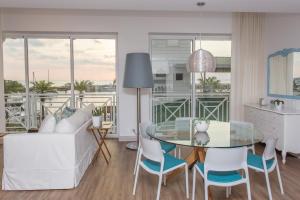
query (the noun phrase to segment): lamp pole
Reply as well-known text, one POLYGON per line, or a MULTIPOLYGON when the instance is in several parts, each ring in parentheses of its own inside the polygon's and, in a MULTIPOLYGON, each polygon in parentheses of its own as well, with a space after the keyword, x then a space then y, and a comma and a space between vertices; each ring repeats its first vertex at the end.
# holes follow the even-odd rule
POLYGON ((141 105, 140 90, 142 89, 138 88, 137 89, 137 133, 136 131, 137 135, 137 145, 138 147, 140 140, 139 142, 140 137, 139 139, 140 135, 139 125, 141 122, 141 105))

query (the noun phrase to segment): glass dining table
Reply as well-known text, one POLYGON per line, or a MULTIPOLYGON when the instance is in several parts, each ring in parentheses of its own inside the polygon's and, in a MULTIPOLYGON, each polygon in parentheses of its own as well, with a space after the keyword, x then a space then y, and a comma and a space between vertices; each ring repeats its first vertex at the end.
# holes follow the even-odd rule
MULTIPOLYGON (((205 150, 208 148, 234 148, 246 146, 251 147, 255 144, 263 140, 263 136, 251 123, 236 121, 227 122, 215 121, 208 121, 209 125, 207 131, 201 132, 196 131, 195 126, 195 120, 188 118, 178 118, 174 121, 171 121, 163 123, 155 124, 147 129, 147 133, 150 137, 155 139, 161 141, 178 145, 183 146, 191 147, 192 151, 184 158, 190 167, 194 165, 196 161, 204 162, 205 158, 205 150)), ((183 172, 181 169, 179 169, 168 175, 168 179, 179 174, 183 172)), ((212 199, 210 192, 210 199, 212 199)))

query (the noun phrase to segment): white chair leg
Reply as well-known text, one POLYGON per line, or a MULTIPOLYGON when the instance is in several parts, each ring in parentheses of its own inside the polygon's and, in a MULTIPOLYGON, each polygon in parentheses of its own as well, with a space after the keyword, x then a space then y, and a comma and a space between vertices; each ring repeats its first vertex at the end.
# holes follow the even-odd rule
POLYGON ((280 172, 278 164, 278 162, 276 166, 278 180, 281 192, 282 196, 284 193, 283 186, 280 172))
POLYGON ((174 157, 178 158, 177 157, 177 145, 174 150, 174 157))
POLYGON ((255 154, 255 146, 253 144, 251 148, 252 149, 252 153, 255 154))
POLYGON ((204 189, 205 196, 205 200, 208 200, 208 186, 205 182, 204 185, 205 188, 204 189))
POLYGON ((163 175, 164 180, 163 181, 164 186, 168 185, 167 184, 167 180, 166 182, 167 177, 166 173, 165 175, 163 175))
MULTIPOLYGON (((244 171, 245 175, 247 182, 246 180, 247 194, 248 200, 251 200, 252 199, 251 194, 250 181, 249 176, 249 172, 247 167, 244 171)), ((231 188, 229 189, 231 190, 231 188)), ((229 192, 231 193, 231 191, 229 192)))
POLYGON ((249 177, 246 183, 247 190, 247 194, 248 200, 251 200, 252 199, 251 194, 250 184, 249 177))
POLYGON ((156 200, 159 200, 160 198, 160 193, 162 181, 163 176, 162 178, 162 176, 164 175, 160 174, 159 177, 158 185, 157 194, 156 200))
POLYGON ((139 174, 139 171, 140 167, 138 162, 137 170, 135 175, 135 179, 133 191, 133 195, 135 195, 137 183, 138 178, 139 174))
POLYGON ((229 187, 226 187, 226 198, 229 198, 229 187))
POLYGON ((229 195, 233 194, 232 193, 231 191, 233 191, 231 189, 233 188, 229 187, 229 195))
POLYGON ((178 157, 180 160, 181 156, 181 149, 182 148, 178 147, 178 157))
POLYGON ((185 168, 185 178, 186 184, 185 182, 186 186, 186 198, 189 199, 189 190, 188 175, 188 166, 186 163, 185 168))
POLYGON ((272 200, 272 196, 270 184, 269 180, 269 176, 267 170, 265 170, 265 175, 267 187, 269 198, 269 200, 272 200))
POLYGON ((196 169, 194 166, 193 171, 193 178, 192 193, 192 200, 195 200, 195 192, 196 178, 196 169))
POLYGON ((140 146, 139 146, 137 151, 135 163, 134 170, 134 174, 133 172, 134 176, 136 174, 138 159, 140 151, 140 146))

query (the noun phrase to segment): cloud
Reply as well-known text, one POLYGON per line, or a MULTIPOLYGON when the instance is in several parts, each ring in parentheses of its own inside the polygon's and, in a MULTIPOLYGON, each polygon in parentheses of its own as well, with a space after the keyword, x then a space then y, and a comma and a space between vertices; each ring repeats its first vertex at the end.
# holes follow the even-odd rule
MULTIPOLYGON (((70 76, 70 44, 68 39, 29 39, 29 63, 30 77, 33 71, 35 72, 37 77, 44 78, 47 74, 48 69, 50 70, 51 76, 54 80, 63 80, 61 79, 69 80, 70 76)), ((97 39, 79 39, 74 41, 75 71, 78 72, 88 78, 95 80, 110 79, 115 72, 115 40, 97 39)), ((9 74, 19 74, 24 77, 24 39, 7 39, 4 44, 4 51, 5 71, 9 74)), ((18 77, 16 75, 12 77, 12 79, 18 77)))
POLYGON ((41 47, 45 46, 45 42, 43 40, 39 39, 28 39, 28 45, 31 46, 37 47, 41 47))

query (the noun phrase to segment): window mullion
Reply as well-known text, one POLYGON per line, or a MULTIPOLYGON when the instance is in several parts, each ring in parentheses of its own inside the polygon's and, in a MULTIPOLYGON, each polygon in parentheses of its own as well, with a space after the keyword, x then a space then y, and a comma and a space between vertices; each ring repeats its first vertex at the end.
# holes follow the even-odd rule
POLYGON ((26 95, 26 103, 25 107, 26 111, 25 113, 28 113, 25 115, 26 119, 26 128, 29 129, 30 127, 30 120, 31 116, 30 107, 30 101, 31 99, 29 93, 30 92, 29 87, 29 66, 28 49, 28 38, 24 37, 24 55, 25 73, 25 77, 26 95))
POLYGON ((70 65, 71 81, 71 107, 75 108, 75 99, 74 82, 74 44, 73 46, 74 39, 72 38, 70 38, 70 65))

